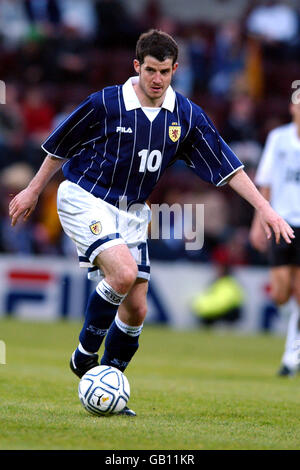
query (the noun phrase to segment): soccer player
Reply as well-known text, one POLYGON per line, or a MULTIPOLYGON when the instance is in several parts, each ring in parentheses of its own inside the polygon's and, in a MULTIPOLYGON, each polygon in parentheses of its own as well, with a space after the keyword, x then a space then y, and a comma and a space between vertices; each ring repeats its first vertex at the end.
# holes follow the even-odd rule
MULTIPOLYGON (((110 86, 91 95, 82 103, 53 132, 42 146, 47 155, 39 170, 26 189, 17 194, 10 204, 10 215, 13 226, 21 216, 27 220, 37 204, 39 195, 51 177, 61 168, 65 177, 58 190, 58 213, 64 230, 76 244, 81 265, 89 268, 90 277, 98 277, 99 281, 87 304, 84 324, 79 336, 79 344, 70 361, 71 370, 80 377, 88 370, 98 364, 98 351, 105 337, 104 351, 100 363, 116 367, 124 371, 139 347, 139 340, 147 310, 146 298, 150 269, 147 247, 147 230, 150 209, 145 202, 167 167, 178 158, 183 159, 199 177, 217 186, 227 183, 257 209, 261 222, 268 237, 273 229, 278 243, 282 235, 288 244, 294 236, 291 228, 272 208, 243 171, 243 165, 223 140, 210 120, 201 108, 172 89, 171 80, 177 68, 178 47, 173 38, 164 32, 152 30, 141 35, 137 43, 133 65, 137 76, 129 78, 124 85, 110 86)), ((126 407, 125 414, 136 415, 126 407)))
POLYGON ((260 189, 261 194, 270 202, 272 206, 292 227, 296 236, 292 243, 288 245, 284 239, 277 245, 274 240, 268 245, 257 216, 254 217, 250 233, 250 239, 254 247, 261 252, 268 251, 270 270, 271 296, 279 308, 288 302, 291 309, 285 348, 278 374, 282 376, 292 376, 298 371, 298 354, 300 346, 300 246, 299 241, 300 227, 300 104, 290 103, 290 110, 292 117, 292 123, 278 127, 270 132, 267 138, 264 150, 257 171, 255 180, 260 189))

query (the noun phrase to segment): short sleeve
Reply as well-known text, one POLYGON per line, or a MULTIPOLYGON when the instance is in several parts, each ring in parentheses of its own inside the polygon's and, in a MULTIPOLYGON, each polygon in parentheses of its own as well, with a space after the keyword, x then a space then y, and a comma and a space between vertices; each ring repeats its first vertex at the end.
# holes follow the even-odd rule
POLYGON ((272 182, 272 178, 274 161, 274 157, 276 149, 276 132, 271 131, 268 136, 263 151, 256 173, 255 178, 255 182, 258 186, 265 187, 271 186, 272 182))
POLYGON ((48 153, 59 158, 70 158, 72 155, 72 151, 83 142, 84 137, 86 136, 90 126, 95 122, 95 106, 93 102, 92 96, 90 96, 85 100, 60 124, 50 135, 41 147, 48 153))
POLYGON ((215 127, 206 114, 202 111, 198 115, 193 128, 183 152, 183 158, 187 164, 200 178, 217 186, 221 186, 227 183, 228 179, 239 169, 245 167, 238 158, 222 138, 215 127))

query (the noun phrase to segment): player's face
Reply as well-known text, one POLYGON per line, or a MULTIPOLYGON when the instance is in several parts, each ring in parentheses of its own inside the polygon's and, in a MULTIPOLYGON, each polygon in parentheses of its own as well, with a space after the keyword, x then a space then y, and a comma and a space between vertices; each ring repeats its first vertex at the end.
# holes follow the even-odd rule
POLYGON ((141 65, 138 60, 134 60, 134 68, 139 75, 139 79, 137 93, 142 105, 159 106, 163 103, 164 95, 171 82, 174 73, 177 68, 178 63, 173 64, 171 58, 168 58, 161 62, 153 57, 151 56, 146 56, 143 63, 141 65))

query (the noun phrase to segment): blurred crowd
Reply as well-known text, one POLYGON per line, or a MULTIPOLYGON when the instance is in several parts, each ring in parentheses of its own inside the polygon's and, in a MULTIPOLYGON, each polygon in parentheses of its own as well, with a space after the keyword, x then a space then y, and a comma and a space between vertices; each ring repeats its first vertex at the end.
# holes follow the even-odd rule
MULTIPOLYGON (((109 85, 125 82, 133 73, 134 46, 140 33, 153 27, 161 29, 173 35, 180 45, 179 67, 174 80, 174 88, 203 107, 215 124, 223 137, 243 162, 250 177, 254 176, 267 134, 273 128, 289 121, 288 106, 291 97, 293 81, 300 79, 300 8, 295 1, 252 0, 239 19, 207 24, 197 20, 196 10, 194 23, 186 24, 162 13, 162 0, 147 0, 142 14, 137 17, 132 14, 125 1, 117 0, 0 0, 0 78, 6 85, 6 104, 0 104, 0 252, 74 255, 74 250, 62 232, 56 212, 56 189, 62 178, 61 173, 51 180, 41 197, 37 209, 28 222, 11 229, 8 217, 8 203, 14 194, 25 187, 41 164, 45 155, 39 146, 52 130, 89 94, 109 85)), ((263 264, 267 261, 250 247, 248 239, 249 228, 253 214, 251 207, 227 188, 217 189, 201 181, 179 162, 168 170, 149 201, 154 203, 205 204, 204 242, 202 251, 185 250, 185 240, 150 240, 150 251, 152 258, 175 260, 184 259, 207 262, 216 261, 232 265, 263 264)), ((177 224, 174 216, 171 224, 177 224)))

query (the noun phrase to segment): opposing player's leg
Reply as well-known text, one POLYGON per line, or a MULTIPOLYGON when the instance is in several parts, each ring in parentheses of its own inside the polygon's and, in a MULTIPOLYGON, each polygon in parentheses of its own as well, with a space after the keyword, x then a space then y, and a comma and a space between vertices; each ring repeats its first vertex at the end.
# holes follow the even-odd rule
POLYGON ((290 314, 289 319, 286 339, 284 352, 282 357, 281 364, 278 374, 280 376, 293 376, 297 370, 297 366, 295 350, 296 341, 300 340, 299 321, 299 307, 294 298, 294 291, 295 271, 294 267, 290 265, 286 266, 279 266, 271 268, 271 296, 279 308, 285 306, 290 310, 290 314))
POLYGON ((293 360, 294 368, 298 373, 300 370, 300 266, 293 266, 293 298, 294 302, 292 307, 293 311, 292 310, 293 321, 291 318, 289 324, 289 329, 292 332, 288 331, 287 340, 286 342, 289 342, 289 346, 292 350, 293 354, 293 360), (289 339, 289 333, 292 336, 289 339))
POLYGON ((116 315, 118 308, 126 296, 136 279, 137 273, 137 265, 125 243, 117 246, 110 247, 98 254, 93 263, 100 268, 104 276, 90 296, 86 310, 84 324, 79 336, 79 345, 72 356, 70 364, 72 370, 80 377, 88 370, 98 364, 98 357, 97 353, 108 330, 116 315))
POLYGON ((285 304, 289 300, 292 293, 293 287, 293 268, 289 265, 285 265, 281 266, 272 267, 270 272, 271 292, 271 296, 276 305, 280 306, 285 304))
MULTIPOLYGON (((294 288, 294 289, 293 293, 297 302, 298 306, 300 305, 300 266, 295 266, 293 270, 294 288)), ((300 326, 299 324, 299 328, 300 330, 300 326)))

